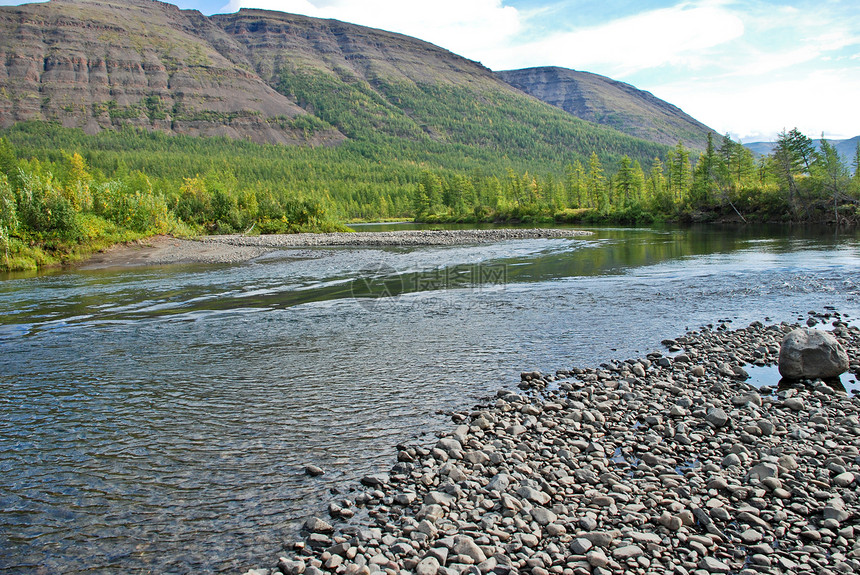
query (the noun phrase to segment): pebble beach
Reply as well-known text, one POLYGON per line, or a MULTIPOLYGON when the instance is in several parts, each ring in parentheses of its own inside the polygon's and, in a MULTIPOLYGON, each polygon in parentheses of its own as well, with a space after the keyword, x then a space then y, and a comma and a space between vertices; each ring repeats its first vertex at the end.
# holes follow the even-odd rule
MULTIPOLYGON (((755 387, 747 382, 749 370, 776 364, 784 337, 800 325, 754 323, 742 329, 704 327, 663 343, 664 348, 637 359, 610 362, 596 367, 562 369, 553 374, 523 372, 517 391, 506 389, 471 409, 453 413, 451 429, 428 443, 400 446, 393 467, 362 478, 360 485, 345 487, 326 508, 305 521, 302 540, 286 543, 284 556, 267 566, 247 570, 247 575, 368 575, 372 573, 430 575, 531 573, 535 575, 766 573, 860 573, 860 400, 836 381, 806 380, 755 387)), ((860 331, 834 310, 810 315, 808 324, 831 333, 848 354, 849 367, 841 382, 860 381, 860 331)), ((308 482, 326 470, 308 466, 308 482)))
MULTIPOLYGON (((584 237, 594 235, 590 232, 570 229, 525 228, 521 229, 405 230, 382 232, 269 234, 265 235, 213 235, 187 239, 159 236, 117 245, 95 255, 77 267, 84 269, 93 269, 181 264, 233 264, 249 261, 276 250, 325 247, 389 247, 448 246, 485 243, 512 240, 584 237)), ((318 257, 319 253, 293 252, 293 256, 300 258, 318 257)))

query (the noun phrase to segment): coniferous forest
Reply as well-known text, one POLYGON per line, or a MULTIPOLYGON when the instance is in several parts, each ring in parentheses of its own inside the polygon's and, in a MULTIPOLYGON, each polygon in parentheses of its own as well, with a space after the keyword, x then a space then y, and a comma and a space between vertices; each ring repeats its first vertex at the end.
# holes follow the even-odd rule
POLYGON ((30 122, 3 131, 0 142, 0 263, 5 270, 33 269, 80 257, 111 244, 158 234, 191 235, 213 233, 286 233, 304 231, 343 231, 351 221, 410 219, 426 222, 595 223, 645 224, 655 222, 820 222, 853 226, 860 218, 860 146, 849 165, 825 139, 816 147, 810 138, 796 130, 781 133, 772 155, 759 157, 728 137, 709 137, 705 151, 696 155, 681 144, 669 149, 644 142, 640 157, 620 156, 605 148, 583 157, 559 151, 517 160, 500 148, 462 144, 437 144, 383 136, 359 137, 337 147, 309 147, 268 145, 218 138, 193 138, 127 128, 93 135, 43 122, 30 122))

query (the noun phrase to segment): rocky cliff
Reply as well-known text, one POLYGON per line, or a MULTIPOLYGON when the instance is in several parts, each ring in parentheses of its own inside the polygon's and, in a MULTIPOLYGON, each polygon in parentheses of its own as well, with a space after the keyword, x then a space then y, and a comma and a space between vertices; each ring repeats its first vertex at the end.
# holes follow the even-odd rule
MULTIPOLYGON (((47 3, 0 8, 0 127, 27 120, 52 120, 93 133, 102 129, 125 125, 197 135, 249 138, 256 141, 299 143, 307 141, 306 132, 296 127, 296 118, 307 113, 264 82, 255 72, 245 48, 199 12, 179 10, 176 6, 148 0, 121 1, 53 0, 47 3)), ((340 133, 331 128, 313 133, 312 143, 335 143, 344 139, 340 133)))

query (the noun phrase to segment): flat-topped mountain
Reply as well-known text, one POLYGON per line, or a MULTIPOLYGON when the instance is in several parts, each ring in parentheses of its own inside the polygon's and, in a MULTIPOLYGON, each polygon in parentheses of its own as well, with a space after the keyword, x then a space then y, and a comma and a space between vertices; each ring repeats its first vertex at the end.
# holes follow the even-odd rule
POLYGON ((0 129, 27 120, 54 121, 92 133, 128 125, 173 133, 238 138, 270 143, 336 145, 345 141, 385 141, 388 150, 402 140, 428 146, 469 147, 470 153, 537 161, 567 162, 594 152, 612 162, 624 154, 645 161, 679 140, 700 149, 707 128, 668 104, 628 85, 591 75, 549 68, 496 74, 480 64, 411 37, 350 24, 271 11, 242 9, 238 13, 211 16, 152 0, 52 0, 46 3, 0 8, 0 129), (569 114, 540 100, 561 105, 569 114))
POLYGON ((705 148, 707 135, 712 129, 691 117, 675 106, 631 85, 592 73, 556 67, 540 67, 498 72, 500 78, 527 93, 585 120, 608 126, 636 137, 673 146, 680 140, 687 147, 700 150, 705 148))
MULTIPOLYGON (((47 3, 0 8, 0 126, 7 127, 16 122, 35 119, 55 121, 93 133, 105 128, 128 125, 188 134, 215 135, 283 143, 301 143, 305 133, 292 124, 307 112, 268 85, 256 74, 244 47, 198 11, 181 10, 173 5, 146 0, 52 0, 47 3)), ((342 141, 343 136, 331 128, 315 135, 320 144, 342 141)))

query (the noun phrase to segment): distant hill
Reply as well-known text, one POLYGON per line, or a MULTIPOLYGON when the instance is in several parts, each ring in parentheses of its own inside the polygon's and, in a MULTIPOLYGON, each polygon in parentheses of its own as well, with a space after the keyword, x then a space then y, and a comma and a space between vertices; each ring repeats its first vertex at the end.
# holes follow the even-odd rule
POLYGON ((705 150, 707 133, 715 131, 696 120, 675 106, 631 85, 592 73, 556 67, 539 67, 497 72, 500 78, 521 90, 582 119, 611 127, 636 137, 669 145, 675 145, 680 139, 687 147, 698 150, 705 150))
MULTIPOLYGON (((850 166, 854 159, 856 153, 858 142, 860 142, 860 135, 855 137, 843 140, 827 140, 830 144, 834 145, 846 164, 850 166)), ((776 142, 750 142, 743 145, 757 155, 770 155, 776 146, 776 142)), ((817 148, 820 148, 821 139, 814 139, 813 142, 817 148)))

